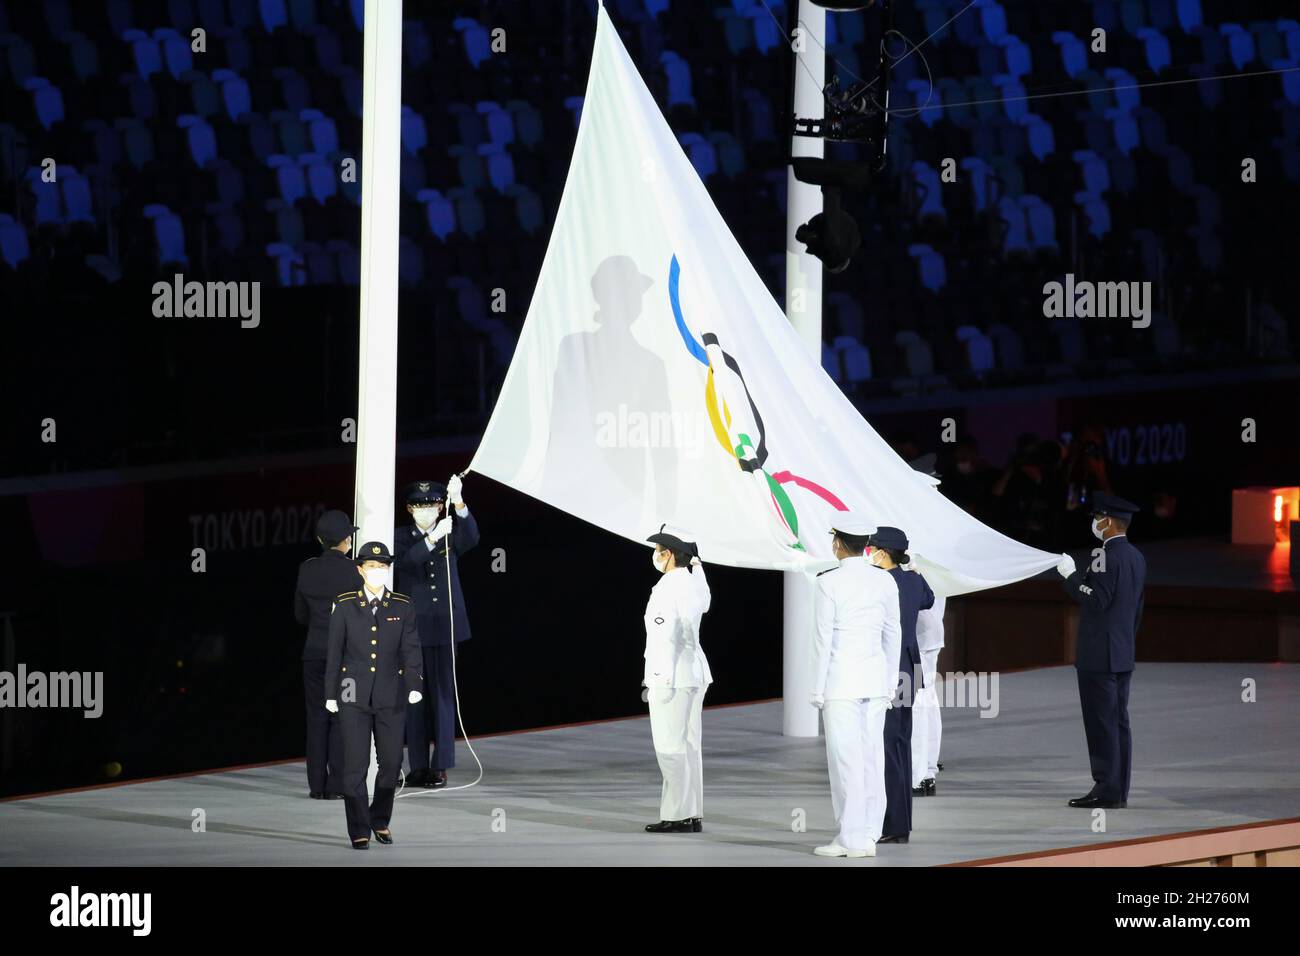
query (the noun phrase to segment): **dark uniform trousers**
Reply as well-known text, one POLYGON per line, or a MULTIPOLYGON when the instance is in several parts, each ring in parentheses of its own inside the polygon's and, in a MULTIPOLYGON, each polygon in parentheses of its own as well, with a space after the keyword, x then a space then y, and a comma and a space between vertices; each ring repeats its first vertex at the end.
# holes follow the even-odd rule
POLYGON ((401 763, 408 693, 422 689, 423 681, 415 617, 407 596, 389 591, 371 603, 370 594, 358 591, 339 596, 330 620, 326 697, 339 702, 339 724, 343 741, 343 775, 342 786, 349 837, 353 840, 369 836, 371 829, 386 829, 391 817, 401 763), (373 802, 366 798, 372 734, 378 763, 373 802))
POLYGON ((911 741, 913 726, 913 710, 920 657, 916 634, 916 627, 919 611, 933 607, 935 598, 931 588, 919 572, 905 570, 900 565, 889 570, 898 587, 902 637, 899 673, 899 689, 885 717, 884 736, 886 808, 882 828, 882 836, 908 837, 912 828, 912 788, 911 741))
POLYGON ((343 790, 349 838, 353 840, 369 836, 371 829, 387 829, 391 818, 397 782, 401 766, 406 705, 379 707, 354 703, 342 703, 339 714, 343 745, 343 790), (378 766, 373 800, 368 802, 367 785, 372 733, 374 738, 378 766))
POLYGON ((320 555, 304 561, 299 569, 294 604, 296 621, 308 628, 302 657, 306 728, 306 765, 310 791, 318 793, 341 793, 343 751, 337 715, 331 714, 324 709, 326 661, 331 614, 337 595, 361 585, 355 562, 345 554, 333 549, 327 549, 320 555))
POLYGON ((324 707, 326 662, 323 658, 302 661, 307 733, 306 759, 309 787, 312 792, 342 793, 343 762, 344 754, 338 715, 329 713, 324 707))
MULTIPOLYGON (((432 764, 434 769, 443 770, 454 768, 456 761, 455 737, 456 733, 456 715, 452 647, 448 645, 422 646, 426 690, 424 698, 420 703, 409 706, 406 727, 407 753, 411 772, 428 770, 430 766, 429 744, 431 738, 434 745, 432 764)), ((458 653, 463 653, 463 648, 457 648, 458 653)))
POLYGON ((1091 772, 1094 784, 1091 794, 1107 802, 1127 802, 1131 775, 1131 735, 1128 706, 1131 671, 1114 673, 1077 670, 1077 677, 1091 772))
POLYGON ((885 717, 884 734, 886 809, 881 835, 908 836, 912 828, 912 774, 911 751, 915 670, 912 660, 905 653, 900 665, 900 694, 896 696, 885 717))

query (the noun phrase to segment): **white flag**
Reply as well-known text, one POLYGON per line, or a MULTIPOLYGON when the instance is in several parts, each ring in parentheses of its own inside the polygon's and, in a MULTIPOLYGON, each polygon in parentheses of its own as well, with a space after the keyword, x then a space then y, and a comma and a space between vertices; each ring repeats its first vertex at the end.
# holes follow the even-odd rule
POLYGON ((471 468, 618 535, 641 542, 665 522, 695 534, 703 561, 744 567, 805 570, 832 565, 830 529, 835 511, 858 510, 877 524, 903 528, 935 593, 950 595, 1017 581, 1053 566, 1058 557, 1021 544, 983 525, 942 496, 931 479, 912 470, 865 421, 804 345, 740 249, 645 86, 602 6, 573 160, 536 288, 508 374, 471 468))

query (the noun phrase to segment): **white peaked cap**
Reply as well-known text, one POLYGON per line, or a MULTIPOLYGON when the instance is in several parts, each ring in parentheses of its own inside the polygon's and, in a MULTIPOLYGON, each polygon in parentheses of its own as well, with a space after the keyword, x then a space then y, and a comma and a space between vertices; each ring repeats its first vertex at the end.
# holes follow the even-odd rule
POLYGON ((831 524, 831 529, 836 532, 857 537, 866 537, 873 534, 877 531, 876 525, 859 512, 847 511, 836 513, 831 524))

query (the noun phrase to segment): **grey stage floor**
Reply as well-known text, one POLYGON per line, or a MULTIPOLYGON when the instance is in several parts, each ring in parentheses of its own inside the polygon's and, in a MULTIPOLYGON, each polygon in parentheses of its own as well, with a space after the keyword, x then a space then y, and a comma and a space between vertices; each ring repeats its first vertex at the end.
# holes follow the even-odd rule
MULTIPOLYGON (((474 789, 399 799, 393 822, 397 845, 357 853, 347 848, 341 802, 308 800, 301 762, 0 803, 0 865, 762 865, 928 865, 1294 816, 1300 811, 1300 666, 1272 664, 1143 664, 1135 674, 1131 710, 1135 731, 1133 789, 1128 810, 1110 812, 1107 833, 1091 832, 1091 814, 1064 805, 1091 787, 1072 668, 1056 668, 1001 675, 998 716, 981 719, 975 709, 946 709, 939 796, 916 800, 914 836, 909 846, 882 846, 876 859, 845 861, 816 859, 809 849, 830 837, 831 813, 823 741, 781 737, 779 702, 709 709, 704 716, 706 833, 651 837, 640 828, 657 817, 658 778, 646 718, 494 737, 476 744, 488 773, 474 789), (1242 680, 1256 681, 1258 703, 1242 703, 1242 680), (206 811, 206 832, 191 832, 192 811, 206 811), (794 821, 806 813, 807 832, 794 832, 794 821)), ((473 763, 463 746, 453 783, 471 780, 473 763)))

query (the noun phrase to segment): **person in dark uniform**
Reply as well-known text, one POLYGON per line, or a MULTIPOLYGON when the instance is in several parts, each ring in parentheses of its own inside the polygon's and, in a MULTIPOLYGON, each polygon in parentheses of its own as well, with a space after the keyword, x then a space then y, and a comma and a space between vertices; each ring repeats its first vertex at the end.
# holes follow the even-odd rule
POLYGON ((339 594, 331 615, 326 666, 327 688, 326 710, 338 714, 343 740, 343 788, 348 832, 354 849, 367 849, 371 831, 381 843, 392 844, 390 821, 401 764, 406 707, 422 699, 422 663, 410 597, 385 587, 392 556, 385 544, 371 541, 360 548, 357 561, 364 579, 359 588, 339 594), (378 763, 374 800, 367 802, 367 786, 372 734, 378 763))
POLYGON ((872 564, 889 572, 897 583, 902 637, 901 641, 898 692, 885 716, 884 733, 886 808, 881 838, 876 843, 908 843, 912 826, 912 769, 911 762, 912 712, 916 683, 921 676, 921 657, 917 637, 918 612, 933 607, 935 595, 919 572, 906 570, 911 558, 906 553, 909 543, 904 531, 894 527, 882 526, 870 537, 868 557, 872 564))
POLYGON ((1067 593, 1081 605, 1075 663, 1084 725, 1094 786, 1086 796, 1068 801, 1071 807, 1124 808, 1127 804, 1131 773, 1131 735, 1128 707, 1130 679, 1135 666, 1135 640, 1143 609, 1146 565, 1142 554, 1128 541, 1127 531, 1138 506, 1112 495, 1097 492, 1092 503, 1092 532, 1103 544, 1086 571, 1077 571, 1072 557, 1064 553, 1057 567, 1067 593))
POLYGON ((355 527, 344 512, 333 510, 322 513, 316 524, 316 536, 323 549, 322 554, 304 561, 299 567, 294 602, 295 619, 308 629, 302 657, 307 729, 306 763, 310 797, 314 799, 341 799, 343 752, 337 717, 324 710, 326 661, 330 616, 337 594, 360 585, 357 566, 349 556, 355 527))
POLYGON ((427 691, 424 702, 408 708, 406 738, 409 767, 408 784, 428 788, 446 787, 447 770, 455 766, 456 706, 453 667, 452 630, 457 646, 471 637, 459 576, 458 558, 479 543, 479 533, 475 519, 464 503, 460 477, 454 475, 447 486, 429 480, 408 485, 405 499, 414 524, 397 529, 394 534, 396 587, 411 595, 416 614, 427 691), (431 769, 429 747, 431 737, 434 747, 431 769), (450 500, 455 515, 447 513, 446 502, 450 500), (448 581, 448 558, 450 562, 450 587, 448 581))

